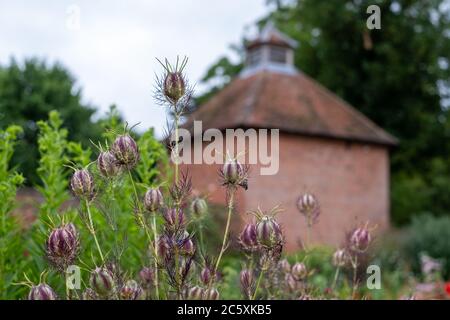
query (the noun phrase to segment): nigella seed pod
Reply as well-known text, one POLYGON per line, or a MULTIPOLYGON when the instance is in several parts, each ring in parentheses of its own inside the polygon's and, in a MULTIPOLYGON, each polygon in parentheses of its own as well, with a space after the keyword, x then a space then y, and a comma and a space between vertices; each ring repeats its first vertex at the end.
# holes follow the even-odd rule
POLYGON ((348 255, 345 249, 338 249, 333 255, 332 262, 333 260, 333 265, 336 267, 340 267, 345 266, 348 260, 348 255))
POLYGON ((98 157, 97 160, 97 167, 102 176, 106 177, 106 178, 115 176, 119 173, 120 169, 120 168, 117 163, 117 159, 115 157, 112 152, 108 151, 104 152, 101 152, 98 157))
POLYGON ((288 289, 292 292, 296 291, 297 287, 297 282, 293 276, 293 275, 289 273, 285 275, 285 283, 288 289))
POLYGON ((202 288, 198 286, 195 286, 189 289, 187 298, 190 300, 202 300, 205 290, 202 288))
POLYGON ((247 295, 249 294, 253 285, 253 273, 251 270, 245 269, 240 272, 240 283, 242 291, 247 295))
POLYGON ((307 193, 301 195, 298 200, 297 203, 297 207, 300 213, 304 215, 306 217, 308 225, 310 226, 317 222, 318 216, 320 215, 320 211, 319 204, 315 196, 311 194, 307 193))
POLYGON ((200 275, 200 279, 203 284, 203 285, 208 286, 212 279, 212 275, 213 271, 208 267, 206 267, 202 269, 200 275))
POLYGON ((70 185, 73 192, 78 198, 83 199, 91 200, 94 196, 95 192, 94 191, 94 180, 90 172, 86 169, 82 169, 80 170, 76 170, 71 178, 70 185))
POLYGON ((164 94, 170 102, 175 103, 184 96, 186 89, 185 81, 183 76, 181 72, 168 72, 164 80, 164 94))
POLYGON ((118 164, 128 169, 131 169, 136 166, 138 162, 140 157, 138 147, 135 141, 129 134, 124 134, 126 135, 121 135, 117 137, 112 146, 111 151, 114 156, 117 160, 118 164))
POLYGON ((182 209, 172 208, 168 208, 168 209, 164 211, 163 218, 164 218, 166 227, 170 230, 174 231, 178 230, 182 227, 183 227, 185 223, 185 219, 183 210, 182 209))
POLYGON ((204 291, 203 299, 204 298, 206 300, 219 300, 220 295, 217 289, 215 288, 211 288, 204 291))
POLYGON ((108 269, 104 268, 97 267, 91 274, 90 279, 90 285, 95 291, 99 295, 104 297, 109 295, 114 292, 115 288, 115 284, 113 275, 108 269))
POLYGON ((269 216, 263 216, 256 226, 258 243, 265 247, 271 248, 275 246, 281 242, 282 238, 281 228, 274 218, 269 216))
POLYGON ((120 291, 120 298, 123 300, 139 300, 144 297, 143 296, 143 290, 138 283, 134 280, 128 280, 122 287, 120 291))
POLYGON ((222 170, 223 176, 225 181, 223 182, 226 184, 236 185, 240 183, 243 178, 244 170, 243 166, 235 159, 233 159, 225 162, 225 163, 222 170))
POLYGON ((280 261, 279 264, 280 269, 285 273, 290 273, 291 271, 291 266, 288 260, 286 259, 284 259, 280 261))
POLYGON ((82 294, 82 300, 98 300, 98 296, 95 291, 90 288, 87 288, 82 294))
POLYGON ((244 228, 244 229, 240 235, 239 239, 241 244, 245 250, 251 250, 258 246, 257 233, 257 229, 255 224, 247 224, 244 228))
POLYGON ((351 249, 359 252, 363 252, 367 250, 371 241, 371 236, 367 226, 366 226, 355 229, 350 238, 350 243, 351 249))
POLYGON ((46 254, 48 259, 53 266, 60 271, 64 271, 67 267, 73 263, 76 258, 78 254, 79 248, 79 235, 75 227, 72 223, 69 223, 53 230, 50 234, 46 242, 46 254))
POLYGON ((206 202, 204 199, 200 198, 197 198, 193 200, 191 204, 191 212, 194 217, 199 218, 203 217, 207 212, 208 211, 208 207, 206 202))
POLYGON ((191 256, 195 254, 195 246, 192 240, 187 232, 185 232, 184 239, 181 240, 180 253, 185 256, 191 256))
POLYGON ((144 197, 144 206, 146 210, 153 213, 160 209, 163 205, 163 197, 161 192, 158 187, 154 189, 148 189, 144 197))
POLYGON ((28 300, 57 300, 57 296, 54 290, 48 285, 44 283, 42 283, 31 287, 28 297, 28 300))
POLYGON ((149 287, 153 285, 154 284, 155 274, 154 270, 153 269, 148 267, 145 267, 140 270, 139 275, 141 279, 141 280, 145 287, 149 287))
POLYGON ((295 263, 291 271, 293 278, 298 281, 305 279, 307 277, 308 273, 307 269, 304 263, 295 263))

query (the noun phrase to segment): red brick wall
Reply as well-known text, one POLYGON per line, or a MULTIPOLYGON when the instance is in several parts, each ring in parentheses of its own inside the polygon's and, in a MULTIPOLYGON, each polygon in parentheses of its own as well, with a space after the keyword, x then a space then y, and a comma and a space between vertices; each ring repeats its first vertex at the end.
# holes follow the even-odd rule
MULTIPOLYGON (((299 239, 306 237, 305 221, 296 208, 296 199, 304 191, 312 192, 318 197, 321 207, 319 222, 313 227, 312 242, 329 244, 337 246, 343 241, 345 232, 357 224, 369 221, 377 226, 377 232, 384 230, 389 226, 389 154, 386 148, 369 144, 351 143, 345 141, 280 134, 280 166, 278 174, 273 176, 260 176, 258 165, 252 166, 248 192, 240 192, 238 199, 238 212, 243 221, 251 218, 244 213, 259 206, 266 211, 279 204, 285 209, 277 217, 283 227, 287 242, 286 246, 287 250, 296 250, 299 239)), ((219 166, 213 165, 191 165, 190 167, 194 188, 204 193, 208 193, 211 201, 223 203, 225 189, 218 187, 219 179, 217 173, 219 166)))

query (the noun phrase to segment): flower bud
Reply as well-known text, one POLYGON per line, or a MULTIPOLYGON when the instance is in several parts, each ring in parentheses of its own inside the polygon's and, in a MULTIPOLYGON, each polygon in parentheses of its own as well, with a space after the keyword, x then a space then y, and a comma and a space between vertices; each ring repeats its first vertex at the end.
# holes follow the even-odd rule
POLYGON ((212 279, 212 275, 213 271, 208 267, 206 267, 202 269, 200 275, 200 279, 203 284, 203 285, 208 286, 212 279))
POLYGON ((315 196, 311 194, 307 193, 301 195, 298 200, 297 203, 297 207, 300 213, 304 215, 306 217, 308 225, 310 226, 316 222, 318 217, 320 213, 320 210, 318 202, 315 196))
POLYGON ((294 279, 298 281, 302 280, 307 277, 308 273, 307 269, 304 263, 295 263, 293 267, 292 268, 291 272, 294 279))
POLYGON ((184 214, 182 210, 183 209, 171 208, 167 208, 169 209, 165 210, 163 215, 166 225, 167 228, 174 231, 178 230, 182 227, 184 226, 185 222, 184 214))
POLYGON ((251 287, 252 289, 254 279, 253 278, 253 273, 251 270, 245 269, 240 272, 240 283, 242 291, 242 292, 248 296, 251 291, 251 287))
POLYGON ((44 283, 42 283, 31 287, 28 297, 28 300, 57 300, 57 296, 54 290, 48 285, 44 283))
POLYGON ((208 207, 206 201, 203 199, 201 198, 197 198, 193 200, 191 204, 191 211, 192 215, 196 217, 196 218, 200 218, 204 216, 207 212, 208 211, 208 207))
POLYGON ((151 212, 155 212, 160 209, 163 205, 163 197, 161 192, 158 187, 155 189, 148 189, 144 197, 144 206, 147 211, 151 212))
POLYGON ((117 160, 113 154, 112 152, 108 151, 104 152, 101 152, 98 157, 97 160, 97 166, 100 173, 105 177, 112 177, 117 175, 120 170, 119 166, 117 164, 117 160))
POLYGON ((187 298, 190 300, 202 300, 205 290, 202 288, 198 286, 195 286, 189 289, 187 298))
POLYGON ((139 300, 144 297, 143 296, 143 290, 135 280, 128 280, 122 287, 120 291, 120 298, 123 300, 139 300))
POLYGON ((154 270, 153 269, 148 267, 143 267, 139 273, 141 280, 145 287, 149 287, 153 285, 154 284, 155 274, 154 270))
POLYGON ((348 256, 347 252, 343 249, 338 249, 333 255, 333 265, 336 267, 340 267, 344 266, 347 262, 348 260, 348 256))
POLYGON ((70 185, 73 192, 78 198, 83 199, 91 200, 94 196, 95 192, 94 191, 94 180, 90 172, 86 169, 82 169, 80 170, 76 170, 71 178, 70 185))
POLYGON ((351 249, 356 251, 363 252, 367 250, 369 246, 371 240, 371 236, 369 230, 365 227, 362 227, 355 229, 353 233, 350 238, 350 243, 351 249))
POLYGON ((251 250, 258 246, 257 233, 256 225, 254 224, 247 224, 244 229, 240 235, 239 239, 241 244, 244 248, 246 250, 251 250))
POLYGON ((288 273, 292 272, 291 271, 291 266, 288 260, 286 259, 284 259, 279 262, 279 266, 283 272, 288 273))
POLYGON ((90 279, 90 285, 95 291, 95 292, 101 296, 107 296, 111 294, 115 289, 115 284, 114 280, 113 275, 108 269, 104 268, 97 267, 91 274, 90 279))
POLYGON ((127 169, 131 169, 136 166, 138 162, 140 157, 138 147, 135 141, 129 134, 124 134, 126 135, 121 135, 117 137, 112 146, 111 151, 116 159, 118 164, 127 168, 127 169))
POLYGON ((181 72, 168 72, 164 80, 164 94, 170 102, 174 103, 178 102, 178 100, 182 98, 185 93, 186 88, 185 81, 181 72))
POLYGON ((79 248, 79 236, 75 226, 71 223, 68 224, 60 227, 53 230, 50 234, 46 242, 46 253, 47 257, 52 265, 60 271, 64 271, 67 267, 73 263, 76 258, 78 254, 79 248))
POLYGON ((219 300, 220 295, 217 289, 215 288, 212 288, 205 290, 204 295, 205 296, 203 296, 205 300, 219 300))
POLYGON ((263 216, 256 226, 257 233, 257 237, 259 244, 263 245, 263 246, 271 248, 280 243, 282 239, 282 235, 280 227, 273 217, 267 216, 263 216))

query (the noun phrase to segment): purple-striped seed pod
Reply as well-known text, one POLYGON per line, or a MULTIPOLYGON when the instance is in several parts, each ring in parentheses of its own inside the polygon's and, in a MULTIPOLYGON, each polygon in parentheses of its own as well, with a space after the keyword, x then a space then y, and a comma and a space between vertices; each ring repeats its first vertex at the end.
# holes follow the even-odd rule
POLYGON ((371 241, 371 237, 370 232, 366 226, 355 229, 350 238, 350 245, 352 250, 359 252, 363 252, 367 250, 369 246, 371 241))
POLYGON ((286 259, 282 259, 284 260, 279 261, 279 266, 281 270, 285 273, 290 273, 291 271, 291 266, 288 260, 286 259))
POLYGON ((265 247, 271 248, 278 244, 282 241, 282 236, 281 229, 279 225, 273 217, 269 216, 263 216, 256 226, 257 236, 258 243, 265 247))
POLYGON ((164 203, 162 194, 158 187, 153 189, 148 189, 144 197, 144 206, 147 211, 153 213, 157 211, 162 207, 164 203))
POLYGON ((163 216, 165 223, 166 227, 170 230, 179 230, 183 227, 185 223, 185 219, 183 210, 182 209, 172 208, 168 208, 168 209, 164 211, 163 216))
POLYGON ((154 284, 155 274, 154 270, 151 268, 148 267, 144 267, 140 270, 139 275, 142 282, 145 287, 150 287, 154 284))
POLYGON ((248 297, 252 294, 251 293, 253 285, 254 280, 253 273, 251 270, 247 269, 243 269, 240 273, 240 283, 242 292, 248 297))
POLYGON ((239 184, 244 177, 244 168, 236 159, 232 159, 225 162, 223 166, 222 172, 224 180, 224 183, 227 184, 235 185, 239 184))
POLYGON ((251 250, 258 246, 257 231, 256 225, 254 224, 247 224, 244 228, 244 229, 240 235, 239 240, 241 244, 245 250, 251 250))
POLYGON ((46 242, 46 254, 48 259, 53 266, 60 271, 64 271, 67 267, 73 263, 76 258, 78 254, 79 248, 79 235, 75 227, 72 223, 69 223, 53 230, 50 234, 46 242))
POLYGON ((141 286, 134 280, 128 280, 122 287, 120 290, 120 298, 123 300, 139 300, 143 298, 143 294, 144 292, 141 286))
POLYGON ((90 200, 94 197, 95 193, 94 188, 94 181, 93 177, 87 169, 81 169, 75 171, 71 179, 70 184, 72 192, 80 199, 85 199, 90 200))
POLYGON ((109 295, 113 293, 115 289, 115 283, 113 274, 107 269, 98 267, 91 272, 90 281, 90 285, 95 291, 99 295, 104 297, 109 295))
POLYGON ((345 266, 349 259, 348 254, 345 249, 337 249, 333 255, 332 261, 334 266, 337 267, 341 267, 345 266))
POLYGON ((54 290, 48 285, 44 283, 42 283, 35 286, 32 286, 28 295, 28 300, 57 300, 57 296, 54 290))
POLYGON ((208 300, 219 300, 220 296, 219 291, 215 288, 211 288, 204 291, 203 299, 208 300))
POLYGON ((190 300, 202 300, 205 290, 202 288, 198 286, 193 286, 195 287, 190 288, 188 292, 187 298, 190 300))
POLYGON ((185 233, 182 240, 180 240, 180 245, 181 243, 180 249, 180 253, 185 256, 191 256, 195 254, 195 246, 189 234, 185 230, 185 233))
POLYGON ((300 213, 304 215, 306 217, 308 225, 310 226, 315 223, 317 222, 318 217, 320 214, 320 209, 319 204, 317 198, 312 194, 306 193, 302 195, 301 195, 297 201, 297 207, 300 213))
POLYGON ((293 292, 297 290, 297 282, 291 273, 289 273, 285 275, 285 282, 286 286, 289 290, 289 291, 293 292))
POLYGON ((203 285, 208 286, 210 283, 212 279, 213 274, 213 270, 211 270, 211 268, 207 266, 202 269, 200 275, 200 279, 203 284, 203 285))
POLYGON ((131 169, 136 166, 140 158, 139 150, 137 145, 134 139, 128 134, 124 134, 117 137, 113 144, 112 143, 111 151, 116 159, 118 164, 128 169, 131 169))
POLYGON ((87 288, 82 294, 82 300, 98 300, 99 298, 95 291, 90 288, 87 288))
POLYGON ((193 216, 197 218, 201 218, 205 215, 207 214, 208 208, 207 202, 203 199, 201 198, 196 198, 192 201, 191 206, 191 212, 193 216))
POLYGON ((186 86, 184 78, 181 72, 168 72, 165 77, 164 82, 164 94, 168 100, 172 103, 177 103, 179 99, 181 99, 185 93, 186 89, 186 86))
POLYGON ((299 281, 304 279, 308 276, 308 272, 306 267, 304 263, 302 263, 296 262, 292 268, 291 273, 295 280, 299 281))
POLYGON ((97 159, 97 167, 102 176, 106 177, 106 178, 115 176, 119 173, 120 169, 118 165, 117 160, 112 152, 108 151, 104 151, 106 152, 100 152, 100 153, 97 159))

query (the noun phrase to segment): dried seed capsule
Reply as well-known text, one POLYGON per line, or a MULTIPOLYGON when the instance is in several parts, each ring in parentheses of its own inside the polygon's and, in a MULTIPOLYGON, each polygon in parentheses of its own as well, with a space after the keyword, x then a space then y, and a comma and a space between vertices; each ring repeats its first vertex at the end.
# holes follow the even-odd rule
POLYGON ((101 152, 98 157, 97 160, 97 167, 102 176, 107 177, 111 177, 115 176, 119 173, 120 169, 118 165, 117 160, 113 154, 112 152, 108 151, 104 152, 101 152))
POLYGON ((108 269, 104 268, 97 267, 91 274, 90 279, 90 285, 95 291, 95 292, 101 296, 107 296, 113 293, 115 289, 115 283, 113 275, 108 269))
POLYGON ((299 281, 304 279, 307 277, 308 273, 307 269, 304 263, 295 263, 293 267, 292 268, 291 272, 295 280, 299 281))
POLYGON ((169 101, 173 103, 177 103, 179 99, 180 99, 184 96, 186 89, 185 81, 183 76, 181 72, 168 72, 164 80, 164 94, 169 101))
POLYGON ((71 178, 70 185, 73 192, 78 198, 83 199, 91 200, 94 196, 95 192, 94 191, 94 180, 90 172, 86 169, 82 169, 80 170, 76 170, 71 178))
POLYGON ((345 265, 347 263, 348 259, 348 255, 345 249, 338 249, 333 255, 333 265, 337 267, 341 267, 345 265))
POLYGON ((44 283, 42 283, 31 287, 28 297, 28 300, 57 300, 57 296, 54 290, 48 285, 44 283))
POLYGON ((46 243, 46 253, 47 257, 52 265, 60 271, 64 271, 67 267, 73 263, 76 258, 78 254, 79 248, 79 236, 75 226, 71 223, 68 224, 63 226, 55 229, 51 232, 46 243))
POLYGON ((203 298, 206 300, 219 300, 220 295, 217 289, 215 288, 212 288, 205 290, 203 298))
POLYGON ((362 227, 355 229, 350 238, 350 243, 351 249, 359 252, 363 252, 367 250, 370 244, 371 240, 371 236, 369 231, 367 227, 365 226, 366 227, 362 227))
POLYGON ((120 291, 120 296, 122 300, 139 300, 143 298, 143 290, 135 280, 128 280, 122 287, 120 291))
POLYGON ((310 226, 314 224, 317 220, 320 214, 320 209, 319 204, 315 196, 311 194, 307 193, 301 195, 298 200, 297 203, 297 207, 300 213, 304 215, 307 220, 308 225, 310 226))
POLYGON ((272 216, 263 216, 257 224, 256 228, 257 232, 257 237, 258 241, 262 246, 271 248, 279 244, 282 240, 282 236, 281 229, 279 225, 272 216))
POLYGON ((154 189, 148 189, 144 197, 144 206, 147 211, 151 212, 155 212, 160 209, 163 205, 163 197, 161 192, 158 187, 154 189))
POLYGON ((242 180, 244 176, 244 168, 236 159, 232 159, 225 162, 223 166, 222 173, 224 180, 224 184, 228 184, 235 185, 239 184, 242 180))
POLYGON ((204 199, 200 198, 197 198, 193 200, 191 204, 191 212, 194 217, 199 218, 203 217, 207 212, 208 211, 208 207, 206 202, 204 199))
POLYGON ((244 229, 240 235, 239 239, 241 244, 245 250, 251 250, 258 246, 257 231, 256 225, 254 224, 247 224, 244 228, 244 229))
POLYGON ((117 137, 112 146, 111 151, 116 159, 118 164, 128 169, 131 169, 136 166, 138 162, 140 157, 138 147, 134 139, 130 135, 126 134, 125 135, 121 135, 117 137))
POLYGON ((190 288, 188 292, 188 297, 186 297, 190 300, 202 300, 205 290, 202 288, 198 286, 193 286, 195 287, 190 288))

